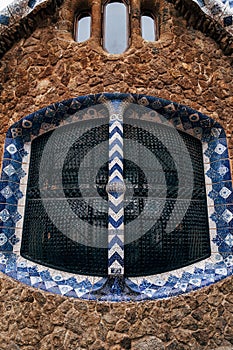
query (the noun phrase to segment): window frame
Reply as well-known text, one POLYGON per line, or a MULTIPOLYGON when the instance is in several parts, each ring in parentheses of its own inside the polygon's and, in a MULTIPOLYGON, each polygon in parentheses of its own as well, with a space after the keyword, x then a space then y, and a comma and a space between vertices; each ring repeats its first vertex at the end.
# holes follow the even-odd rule
POLYGON ((158 31, 158 18, 155 14, 154 11, 147 9, 141 11, 140 20, 140 25, 141 35, 142 39, 148 42, 155 42, 157 41, 159 36, 158 31), (144 38, 142 32, 142 17, 145 16, 152 18, 154 22, 154 34, 155 40, 151 41, 144 38))
POLYGON ((80 43, 81 43, 85 42, 91 38, 92 26, 92 15, 90 10, 83 10, 79 12, 75 15, 75 16, 74 24, 73 35, 75 42, 80 43), (82 41, 78 41, 79 25, 79 21, 84 18, 87 18, 85 17, 90 17, 90 34, 88 38, 82 41))
POLYGON ((105 0, 102 5, 101 10, 101 45, 104 51, 108 53, 108 54, 117 55, 113 53, 111 53, 106 49, 105 44, 105 40, 104 40, 106 29, 106 23, 105 8, 106 8, 108 4, 115 3, 121 3, 125 5, 127 10, 127 14, 126 23, 128 38, 127 42, 127 46, 125 50, 118 54, 122 54, 126 52, 129 48, 131 44, 131 8, 130 4, 128 0, 105 0))

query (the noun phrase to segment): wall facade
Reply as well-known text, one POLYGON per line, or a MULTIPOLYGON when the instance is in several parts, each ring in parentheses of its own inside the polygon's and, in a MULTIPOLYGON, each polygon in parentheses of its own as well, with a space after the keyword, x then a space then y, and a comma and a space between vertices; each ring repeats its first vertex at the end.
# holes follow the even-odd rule
MULTIPOLYGON (((161 3, 159 7, 160 21, 160 39, 154 43, 144 42, 141 38, 139 28, 139 18, 136 10, 139 5, 135 2, 131 20, 133 30, 132 37, 132 44, 123 55, 109 55, 100 46, 101 20, 101 3, 94 3, 92 10, 96 15, 93 23, 91 39, 84 43, 75 43, 72 37, 73 19, 78 7, 71 1, 66 1, 53 17, 45 18, 29 38, 23 39, 4 55, 0 62, 0 145, 3 147, 6 132, 11 125, 26 115, 55 102, 90 93, 109 92, 141 93, 167 99, 184 104, 206 114, 220 123, 226 132, 231 160, 233 155, 232 120, 233 103, 232 92, 232 57, 226 56, 215 42, 202 33, 187 26, 186 22, 171 5, 161 3)), ((194 349, 215 349, 221 346, 233 347, 233 315, 232 278, 228 278, 217 284, 189 294, 166 300, 138 303, 100 303, 79 301, 35 290, 2 275, 0 282, 1 290, 1 322, 0 349, 112 349, 194 349)))
POLYGON ((187 295, 165 300, 139 303, 104 303, 86 302, 41 292, 23 285, 5 277, 1 278, 1 320, 0 349, 18 349, 29 350, 41 349, 48 350, 57 349, 61 350, 76 349, 105 350, 109 349, 114 350, 132 349, 137 350, 147 349, 160 350, 167 349, 171 350, 196 349, 217 349, 224 346, 225 350, 232 350, 232 314, 233 310, 232 287, 232 282, 230 278, 213 286, 204 289, 198 292, 193 292, 187 295))

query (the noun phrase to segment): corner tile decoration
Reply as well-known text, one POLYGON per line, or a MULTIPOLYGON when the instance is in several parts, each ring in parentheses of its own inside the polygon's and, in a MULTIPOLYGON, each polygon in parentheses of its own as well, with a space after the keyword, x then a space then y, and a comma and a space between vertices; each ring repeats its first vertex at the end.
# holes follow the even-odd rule
POLYGON ((0 12, 0 33, 8 26, 10 26, 18 22, 20 19, 25 17, 30 13, 39 5, 43 3, 48 2, 48 0, 13 0, 10 2, 8 2, 7 7, 6 5, 4 9, 2 5, 1 6, 2 10, 0 12))
POLYGON ((205 13, 221 24, 224 28, 232 34, 233 34, 233 1, 231 0, 213 0, 215 1, 209 0, 192 0, 195 2, 199 5, 203 12, 205 13))
MULTIPOLYGON (((212 284, 233 274, 233 194, 229 158, 225 133, 221 125, 210 118, 186 106, 156 97, 134 94, 107 93, 79 97, 56 103, 29 115, 14 124, 8 131, 6 135, 0 185, 0 271, 13 278, 27 285, 62 295, 90 300, 131 301, 151 300, 170 297, 195 290, 212 284), (85 109, 102 103, 111 104, 110 113, 110 139, 109 143, 110 159, 116 160, 120 184, 116 199, 125 192, 121 166, 123 157, 122 146, 122 122, 121 117, 123 109, 128 104, 143 105, 152 110, 150 120, 164 118, 174 127, 197 138, 202 141, 209 223, 209 232, 211 244, 211 257, 182 268, 161 274, 131 278, 125 278, 123 274, 124 257, 123 252, 123 238, 121 230, 113 239, 109 234, 109 278, 104 278, 95 276, 79 275, 65 272, 43 266, 23 258, 20 254, 28 172, 30 160, 31 141, 38 136, 48 131, 66 124, 66 119, 85 109), (116 266, 114 261, 120 261, 119 256, 123 260, 116 266), (111 259, 117 251, 118 258, 111 259), (114 268, 120 268, 112 271, 112 263, 114 268)), ((116 203, 110 199, 109 203, 114 209, 109 216, 118 214, 122 217, 121 205, 118 212, 115 207, 116 203)), ((114 173, 114 166, 110 169, 110 175, 114 173)))
MULTIPOLYGON (((25 17, 33 11, 37 7, 42 4, 50 3, 50 0, 13 0, 11 3, 0 11, 0 34, 5 31, 6 28, 19 21, 20 19, 25 17)), ((233 34, 233 0, 192 0, 197 3, 203 12, 216 20, 223 27, 229 32, 233 34)))

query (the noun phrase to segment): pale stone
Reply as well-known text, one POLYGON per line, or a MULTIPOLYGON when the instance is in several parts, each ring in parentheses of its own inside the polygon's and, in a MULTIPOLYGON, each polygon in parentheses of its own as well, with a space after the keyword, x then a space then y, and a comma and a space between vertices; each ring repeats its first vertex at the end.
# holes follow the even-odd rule
POLYGON ((145 337, 136 341, 133 342, 132 346, 132 350, 150 350, 154 349, 159 350, 165 350, 165 348, 161 340, 160 340, 154 336, 149 336, 151 337, 145 337))

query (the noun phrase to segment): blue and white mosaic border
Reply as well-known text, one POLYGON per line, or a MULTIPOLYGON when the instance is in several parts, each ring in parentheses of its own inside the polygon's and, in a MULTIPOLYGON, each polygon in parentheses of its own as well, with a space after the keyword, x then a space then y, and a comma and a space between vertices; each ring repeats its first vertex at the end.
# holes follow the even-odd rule
POLYGON ((28 285, 58 294, 92 300, 104 300, 95 292, 102 289, 106 282, 105 278, 76 275, 48 268, 25 259, 20 256, 20 243, 22 232, 28 169, 30 160, 30 146, 32 139, 45 132, 64 124, 67 119, 74 115, 74 121, 76 112, 107 101, 118 101, 118 103, 132 103, 143 105, 152 110, 151 116, 146 116, 157 122, 160 115, 167 120, 178 129, 186 132, 198 138, 202 141, 208 203, 209 222, 211 245, 211 255, 208 259, 180 269, 158 275, 135 278, 125 279, 126 286, 136 294, 131 297, 126 297, 120 286, 111 291, 105 300, 115 301, 126 300, 139 300, 165 298, 184 293, 209 285, 233 274, 233 196, 230 165, 225 132, 219 124, 210 118, 185 106, 165 100, 149 96, 122 94, 99 94, 80 97, 53 104, 24 118, 13 125, 9 130, 6 136, 0 185, 0 271, 15 279, 28 285))

